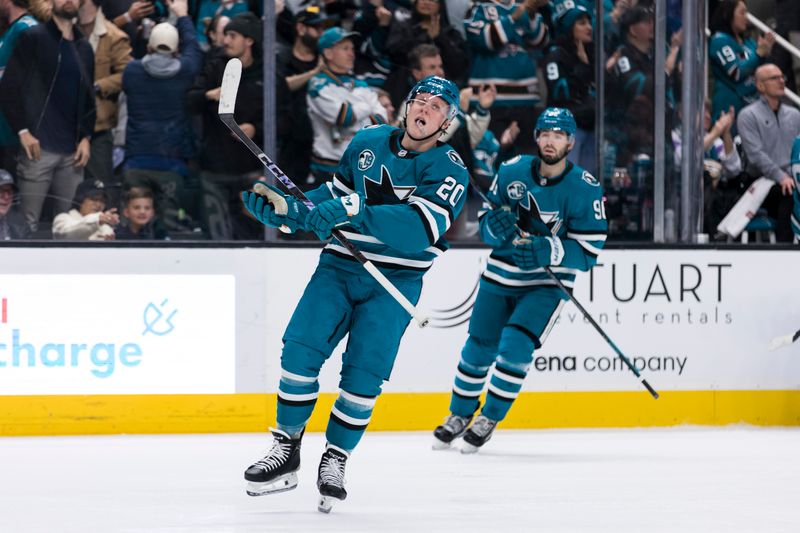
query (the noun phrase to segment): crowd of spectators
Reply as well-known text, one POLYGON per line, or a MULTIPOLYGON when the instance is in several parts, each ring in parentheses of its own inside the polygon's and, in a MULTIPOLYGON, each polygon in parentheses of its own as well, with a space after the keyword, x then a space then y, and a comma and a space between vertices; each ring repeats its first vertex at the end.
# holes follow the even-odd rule
MULTIPOLYGON (((594 0, 275 0, 277 46, 263 45, 262 3, 249 0, 0 0, 0 238, 128 239, 132 238, 262 239, 264 229, 244 212, 238 195, 264 174, 262 164, 218 121, 217 112, 224 66, 231 57, 242 60, 243 72, 236 105, 236 121, 259 146, 264 142, 264 53, 275 59, 277 163, 301 188, 311 188, 332 177, 339 157, 358 128, 379 123, 402 125, 408 88, 428 74, 444 75, 461 86, 461 112, 442 138, 455 148, 479 185, 487 188, 499 164, 517 154, 534 152, 533 125, 543 107, 557 106, 571 109, 579 126, 569 160, 600 176, 606 188, 611 237, 648 239, 651 232, 656 74, 653 61, 655 46, 666 47, 666 125, 673 142, 668 144, 668 174, 675 176, 680 168, 680 92, 681 58, 680 2, 668 1, 667 41, 656 44, 652 0, 602 0, 604 16, 598 19, 594 0), (604 151, 597 157, 595 49, 601 45, 605 61, 604 151), (603 25, 603 43, 594 40, 599 23, 603 25)), ((795 183, 789 163, 792 142, 800 133, 797 111, 782 102, 784 84, 794 85, 791 62, 774 47, 775 35, 750 32, 744 0, 721 0, 713 4, 708 43, 711 93, 706 120, 705 223, 708 234, 752 178, 766 176, 777 184, 766 206, 776 222, 779 240, 792 240, 789 222, 795 183), (761 124, 774 118, 779 129, 761 124)), ((475 201, 451 231, 452 238, 469 239, 474 233, 475 201)), ((777 17, 779 33, 800 30, 800 12, 785 1, 786 17, 777 17)), ((666 191, 676 199, 678 179, 666 191)))

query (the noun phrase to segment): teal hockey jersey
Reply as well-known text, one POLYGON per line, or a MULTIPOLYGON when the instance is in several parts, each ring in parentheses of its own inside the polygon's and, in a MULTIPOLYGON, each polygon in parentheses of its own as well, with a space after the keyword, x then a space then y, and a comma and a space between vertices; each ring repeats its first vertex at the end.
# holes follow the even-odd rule
MULTIPOLYGON (((608 227, 605 212, 602 187, 596 178, 586 171, 568 162, 564 172, 555 178, 545 178, 539 174, 540 158, 526 155, 516 157, 502 164, 489 191, 488 198, 495 206, 509 206, 517 215, 517 225, 524 231, 532 235, 551 236, 560 239, 564 249, 564 256, 560 265, 550 268, 566 287, 573 287, 577 271, 587 271, 594 265, 605 242, 608 227)), ((515 289, 556 285, 543 269, 523 270, 515 264, 512 257, 514 236, 499 242, 488 230, 485 216, 480 217, 481 236, 485 242, 493 247, 482 279, 500 288, 515 289)))
POLYGON ((794 235, 794 240, 795 244, 800 243, 800 135, 794 141, 790 159, 791 169, 791 174, 795 181, 795 188, 793 194, 794 203, 791 218, 791 224, 794 235))
POLYGON ((539 100, 536 66, 530 56, 527 49, 544 45, 547 40, 547 26, 541 14, 537 13, 531 19, 527 11, 514 22, 512 15, 518 6, 513 0, 477 2, 473 5, 464 22, 467 39, 473 54, 472 68, 469 82, 471 86, 479 87, 485 84, 495 84, 498 91, 494 106, 529 106, 537 104, 539 100))
MULTIPOLYGON (((404 131, 386 124, 364 128, 357 133, 343 154, 333 179, 307 195, 316 204, 325 200, 358 192, 366 198, 365 217, 359 226, 347 225, 338 228, 370 260, 388 276, 406 279, 419 279, 448 247, 444 234, 459 214, 465 202, 469 179, 466 167, 455 150, 443 142, 425 152, 419 153, 404 149, 400 143, 404 131)), ((320 263, 359 273, 364 269, 338 240, 332 239, 323 250, 320 263)))
POLYGON ((716 120, 722 111, 727 111, 730 106, 734 106, 736 113, 744 106, 756 100, 758 96, 755 84, 754 72, 765 61, 756 54, 757 44, 753 39, 747 39, 741 44, 730 34, 723 32, 717 32, 710 39, 708 43, 708 50, 714 83, 714 93, 712 103, 712 120, 716 120))

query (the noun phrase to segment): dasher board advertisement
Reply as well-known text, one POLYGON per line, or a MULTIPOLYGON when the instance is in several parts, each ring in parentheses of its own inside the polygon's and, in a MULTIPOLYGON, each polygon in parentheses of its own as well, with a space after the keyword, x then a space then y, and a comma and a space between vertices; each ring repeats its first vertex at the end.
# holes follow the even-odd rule
POLYGON ((235 393, 235 277, 231 275, 0 275, 0 395, 224 393, 235 393))
MULTIPOLYGON (((792 276, 800 270, 800 254, 782 251, 653 250, 606 250, 601 253, 598 264, 591 272, 578 274, 574 295, 657 390, 694 390, 797 389, 800 385, 800 344, 772 352, 767 349, 771 338, 800 329, 800 289, 792 276)), ((475 296, 472 292, 490 251, 486 250, 448 250, 427 275, 420 306, 440 322, 454 327, 423 330, 409 326, 391 382, 384 390, 448 390, 467 334, 467 323, 475 296)), ((543 347, 538 351, 522 390, 535 391, 555 391, 640 390, 640 383, 571 302, 566 304, 543 347)))

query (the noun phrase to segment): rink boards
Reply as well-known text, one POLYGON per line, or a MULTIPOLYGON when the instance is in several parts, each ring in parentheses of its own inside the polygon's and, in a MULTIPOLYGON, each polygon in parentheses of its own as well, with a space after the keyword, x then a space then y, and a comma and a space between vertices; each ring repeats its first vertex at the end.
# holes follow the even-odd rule
MULTIPOLYGON (((0 435, 217 432, 263 431, 274 422, 282 333, 316 263, 319 249, 267 248, 103 248, 4 248, 0 279, 0 435)), ((679 424, 717 424, 800 425, 800 342, 771 353, 766 347, 771 339, 800 329, 800 305, 792 274, 800 270, 800 258, 795 250, 619 249, 605 251, 593 273, 580 275, 574 294, 662 396, 654 401, 572 304, 567 304, 535 362, 504 428, 665 426, 679 424)), ((452 377, 465 336, 473 290, 489 251, 485 249, 448 250, 427 275, 420 306, 445 327, 420 329, 411 324, 400 348, 394 372, 377 404, 370 426, 373 430, 431 429, 446 414, 452 377)), ((322 371, 320 400, 309 430, 324 430, 335 394, 344 340, 322 371)))

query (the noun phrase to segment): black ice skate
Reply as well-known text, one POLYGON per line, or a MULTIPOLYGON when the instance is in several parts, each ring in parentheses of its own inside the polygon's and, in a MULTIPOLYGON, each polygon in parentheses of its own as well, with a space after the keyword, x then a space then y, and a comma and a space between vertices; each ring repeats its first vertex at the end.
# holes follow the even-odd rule
POLYGON ((449 448, 454 440, 462 436, 466 432, 473 417, 464 417, 452 414, 446 418, 443 424, 437 427, 434 431, 434 441, 432 446, 434 450, 439 450, 449 448))
POLYGON ((336 500, 343 501, 348 494, 344 488, 345 481, 344 477, 346 464, 349 454, 343 450, 328 444, 326 449, 322 456, 318 472, 318 477, 317 486, 320 493, 320 497, 318 505, 318 510, 324 513, 329 513, 336 500))
POLYGON ((270 428, 273 435, 273 442, 271 447, 264 458, 251 465, 245 472, 244 477, 248 482, 246 491, 249 496, 258 496, 291 490, 296 488, 298 481, 296 473, 300 466, 300 449, 302 434, 294 440, 284 431, 270 428))
POLYGON ((498 422, 481 415, 479 415, 475 420, 471 427, 466 432, 463 437, 464 443, 461 450, 462 453, 468 454, 477 452, 480 447, 490 440, 498 422))

